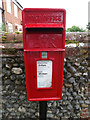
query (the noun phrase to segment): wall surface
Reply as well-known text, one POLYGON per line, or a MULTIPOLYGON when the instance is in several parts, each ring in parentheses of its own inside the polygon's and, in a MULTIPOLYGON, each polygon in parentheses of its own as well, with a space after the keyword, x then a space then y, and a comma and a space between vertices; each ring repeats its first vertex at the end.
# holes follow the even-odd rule
MULTIPOLYGON (((88 49, 85 47, 74 47, 76 48, 69 47, 71 48, 67 47, 65 49, 65 57, 64 61, 65 61, 64 67, 63 86, 63 95, 62 100, 54 101, 48 101, 48 107, 47 116, 48 120, 50 118, 55 120, 60 120, 60 117, 63 120, 70 118, 72 118, 72 120, 81 118, 84 118, 84 120, 89 117, 89 112, 88 110, 89 106, 89 102, 90 98, 88 94, 88 88, 90 80, 88 76, 88 69, 89 71, 88 62, 89 59, 88 54, 88 49)), ((4 48, 2 49, 2 53, 0 58, 2 58, 2 73, 0 73, 0 75, 2 78, 2 84, 0 84, 0 85, 2 88, 2 120, 9 119, 7 120, 11 119, 14 120, 14 118, 18 120, 19 119, 25 120, 33 118, 38 119, 39 115, 39 102, 31 102, 27 101, 26 94, 26 88, 25 75, 24 60, 23 51, 22 47, 20 48, 4 48)), ((1 79, 0 81, 1 83, 1 79)))

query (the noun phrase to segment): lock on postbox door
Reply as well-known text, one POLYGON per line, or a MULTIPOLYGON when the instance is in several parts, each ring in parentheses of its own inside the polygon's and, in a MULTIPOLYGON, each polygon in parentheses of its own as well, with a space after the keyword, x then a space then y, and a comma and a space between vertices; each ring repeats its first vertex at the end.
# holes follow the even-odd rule
POLYGON ((27 99, 30 101, 39 101, 56 100, 60 100, 62 96, 63 75, 64 62, 65 42, 65 27, 66 15, 66 11, 63 9, 45 9, 25 8, 22 13, 23 27, 23 39, 24 51, 25 71, 26 79, 27 99))

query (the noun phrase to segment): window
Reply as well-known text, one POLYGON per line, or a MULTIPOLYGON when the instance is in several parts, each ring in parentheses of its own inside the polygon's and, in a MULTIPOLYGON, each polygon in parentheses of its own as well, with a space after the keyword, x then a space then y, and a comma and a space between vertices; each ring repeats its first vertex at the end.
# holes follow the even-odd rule
POLYGON ((20 18, 20 12, 18 7, 18 18, 20 18))
POLYGON ((20 9, 20 19, 22 19, 22 11, 20 9))
POLYGON ((8 30, 9 32, 13 32, 13 25, 10 23, 8 23, 8 30))
POLYGON ((0 0, 0 6, 2 9, 2 0, 0 0))
POLYGON ((11 0, 7 0, 7 12, 11 13, 11 0))
POLYGON ((17 12, 17 7, 14 3, 14 14, 17 18, 18 17, 17 12))

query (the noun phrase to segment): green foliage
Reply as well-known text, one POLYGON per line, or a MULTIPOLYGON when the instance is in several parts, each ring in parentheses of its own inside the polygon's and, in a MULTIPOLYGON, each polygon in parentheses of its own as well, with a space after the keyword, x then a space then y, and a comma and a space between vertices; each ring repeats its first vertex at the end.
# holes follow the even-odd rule
POLYGON ((6 27, 5 27, 4 23, 2 23, 0 29, 2 31, 6 31, 6 27))
POLYGON ((2 39, 2 41, 6 41, 6 39, 2 39))
POLYGON ((6 36, 2 36, 2 41, 6 41, 6 36))
POLYGON ((90 22, 89 22, 86 28, 89 30, 90 30, 90 22))
POLYGON ((7 36, 7 32, 6 33, 5 31, 4 36, 7 36))
POLYGON ((17 31, 14 33, 19 34, 21 33, 17 31))
POLYGON ((22 22, 21 20, 21 24, 22 26, 22 22))
POLYGON ((84 29, 79 27, 80 26, 74 26, 76 25, 72 26, 72 27, 67 29, 67 32, 85 32, 85 30, 84 29))
POLYGON ((2 36, 2 38, 6 39, 6 36, 2 36))
POLYGON ((8 26, 5 26, 5 24, 3 22, 0 26, 0 31, 8 32, 8 26))
POLYGON ((2 36, 2 40, 3 42, 6 41, 7 37, 7 31, 6 33, 5 31, 4 36, 2 36))
POLYGON ((72 43, 72 44, 76 43, 77 45, 78 41, 65 39, 65 44, 67 44, 72 43))

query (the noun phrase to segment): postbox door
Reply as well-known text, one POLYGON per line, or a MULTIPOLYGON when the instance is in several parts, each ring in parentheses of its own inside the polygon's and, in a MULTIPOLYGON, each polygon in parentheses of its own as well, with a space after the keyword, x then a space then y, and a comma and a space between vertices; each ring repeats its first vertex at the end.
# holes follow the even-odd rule
POLYGON ((60 93, 60 91, 58 92, 58 88, 62 90, 61 87, 62 87, 62 81, 60 77, 60 72, 63 72, 58 69, 60 68, 61 65, 61 61, 62 59, 61 59, 61 55, 62 53, 59 52, 47 52, 48 56, 46 59, 45 58, 44 59, 43 58, 41 58, 42 52, 25 52, 26 55, 25 56, 26 56, 26 60, 28 61, 26 62, 26 68, 29 68, 28 71, 26 73, 27 90, 28 92, 27 92, 27 97, 29 101, 30 99, 35 99, 35 98, 38 98, 39 99, 39 98, 55 98, 57 96, 58 97, 60 93), (38 82, 40 82, 39 80, 41 80, 40 77, 42 77, 41 85, 38 85, 38 82), (42 74, 38 76, 38 71, 40 73, 40 69, 42 69, 41 72, 42 74), (39 66, 39 68, 37 69, 38 65, 43 65, 43 69, 42 69, 42 66, 39 66), (48 77, 48 75, 46 75, 47 74, 47 72, 51 72, 51 73, 49 73, 50 76, 48 77), (47 81, 43 81, 43 80, 49 79, 47 81), (60 80, 58 80, 58 77, 60 80), (47 85, 44 85, 44 84, 47 84, 47 85), (46 79, 44 78, 47 77, 46 79), (44 71, 43 69, 45 69, 44 71), (50 69, 52 69, 51 71, 50 69), (50 71, 48 71, 49 69, 50 71), (42 75, 43 73, 44 75, 42 75), (50 82, 52 83, 50 84, 50 82), (44 66, 47 65, 47 66, 44 66), (33 58, 35 58, 33 59, 33 58), (50 79, 52 79, 50 80, 50 79), (41 68, 40 68, 41 67, 41 68), (45 68, 44 68, 45 67, 45 68), (46 71, 47 70, 47 71, 46 71), (46 82, 47 82, 47 83, 46 82), (44 84, 43 83, 44 83, 44 84))

